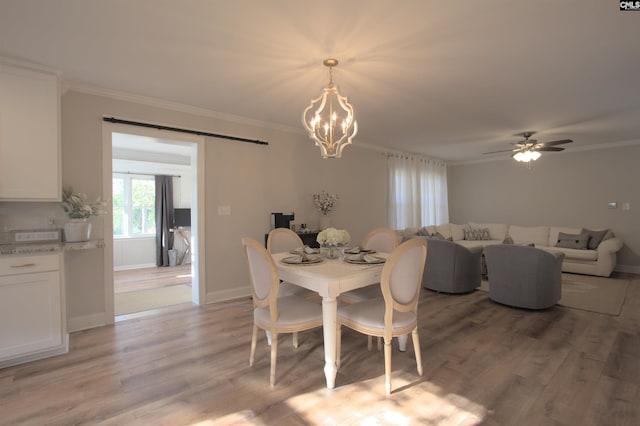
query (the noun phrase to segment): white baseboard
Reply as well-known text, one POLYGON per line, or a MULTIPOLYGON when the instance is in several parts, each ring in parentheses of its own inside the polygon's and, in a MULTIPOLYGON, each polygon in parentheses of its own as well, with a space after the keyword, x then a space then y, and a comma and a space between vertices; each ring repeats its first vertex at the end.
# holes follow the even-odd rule
POLYGON ((156 263, 146 263, 148 264, 128 265, 118 266, 114 266, 114 271, 119 271, 130 270, 148 268, 152 268, 156 267, 156 263))
POLYGON ((238 289, 231 289, 211 292, 206 294, 205 303, 206 304, 214 303, 219 302, 251 296, 251 292, 249 288, 240 288, 238 289))
POLYGON ((102 313, 98 313, 79 317, 69 318, 67 322, 68 332, 79 331, 102 326, 114 323, 114 318, 107 318, 105 313, 103 311, 102 313))
POLYGON ((627 273, 640 274, 640 266, 630 265, 622 265, 618 264, 614 269, 614 271, 627 273))

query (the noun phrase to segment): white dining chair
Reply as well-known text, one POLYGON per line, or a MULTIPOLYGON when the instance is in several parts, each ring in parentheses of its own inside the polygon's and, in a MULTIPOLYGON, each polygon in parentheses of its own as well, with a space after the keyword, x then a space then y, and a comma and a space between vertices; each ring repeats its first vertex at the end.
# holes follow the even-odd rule
POLYGON ((392 253, 383 267, 381 278, 382 298, 367 300, 353 304, 340 306, 337 315, 337 366, 340 367, 341 338, 341 327, 345 326, 366 335, 384 338, 385 380, 385 387, 388 395, 391 391, 391 343, 393 337, 397 337, 411 333, 417 366, 418 374, 423 374, 418 331, 418 305, 422 279, 427 253, 427 246, 425 241, 421 239, 411 239, 398 246, 392 253))
POLYGON ((277 267, 272 257, 258 241, 250 238, 243 238, 242 242, 248 265, 252 292, 254 322, 252 335, 250 359, 250 366, 253 366, 257 341, 258 329, 262 329, 269 332, 272 337, 271 350, 270 385, 275 386, 275 379, 278 339, 278 335, 282 333, 294 333, 293 346, 298 347, 297 333, 303 331, 322 326, 322 310, 321 305, 297 296, 278 297, 280 282, 277 267))
MULTIPOLYGON (((364 238, 359 247, 369 250, 374 250, 379 252, 390 253, 398 246, 398 238, 396 232, 390 228, 380 227, 369 232, 364 238)), ((362 301, 367 300, 381 296, 380 287, 378 283, 343 293, 340 296, 340 300, 346 303, 356 303, 362 301)))
MULTIPOLYGON (((284 252, 288 252, 297 248, 304 247, 304 244, 301 238, 294 232, 288 228, 275 228, 270 231, 267 237, 267 251, 272 254, 284 252)), ((284 297, 294 295, 308 297, 316 296, 316 293, 291 283, 285 282, 281 282, 278 297, 284 297)))
MULTIPOLYGON (((399 241, 395 231, 386 227, 379 227, 369 232, 364 238, 360 246, 364 249, 373 250, 386 253, 391 253, 398 245, 399 241)), ((378 283, 340 294, 340 301, 350 304, 372 299, 382 296, 379 283, 378 283)), ((406 348, 407 337, 404 337, 399 340, 400 351, 404 351, 406 348)), ((372 339, 370 335, 368 338, 368 349, 371 350, 372 346, 372 339)), ((382 348, 382 341, 379 337, 377 340, 378 351, 382 348)))

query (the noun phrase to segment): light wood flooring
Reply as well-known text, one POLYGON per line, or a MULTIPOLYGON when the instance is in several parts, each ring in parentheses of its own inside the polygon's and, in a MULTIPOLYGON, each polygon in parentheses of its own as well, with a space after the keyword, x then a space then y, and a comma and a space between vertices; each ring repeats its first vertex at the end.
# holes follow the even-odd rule
POLYGON ((117 271, 114 272, 114 290, 116 294, 134 291, 150 289, 181 284, 191 284, 192 280, 191 269, 191 265, 179 265, 171 267, 156 267, 117 271))
POLYGON ((251 303, 249 298, 198 307, 170 308, 162 313, 72 334, 70 354, 0 370, 0 425, 55 425, 88 424, 131 425, 431 425, 640 425, 640 278, 631 283, 621 315, 616 317, 557 306, 549 310, 536 312, 505 307, 491 302, 484 291, 455 296, 422 291, 419 317, 424 376, 417 376, 411 343, 403 354, 393 345, 392 396, 385 396, 383 352, 367 352, 365 337, 349 330, 343 330, 342 361, 334 391, 324 388, 322 329, 300 333, 300 348, 293 349, 290 336, 280 337, 276 387, 269 387, 269 351, 261 332, 254 368, 248 366, 252 322, 251 303))

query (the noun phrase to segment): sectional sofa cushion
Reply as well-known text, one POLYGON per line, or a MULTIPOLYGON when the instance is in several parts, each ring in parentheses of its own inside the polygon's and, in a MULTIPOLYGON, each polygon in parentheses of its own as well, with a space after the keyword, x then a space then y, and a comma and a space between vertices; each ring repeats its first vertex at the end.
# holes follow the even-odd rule
POLYGON ((462 225, 450 223, 450 227, 453 240, 454 241, 463 240, 464 238, 464 231, 469 228, 469 226, 465 224, 462 225))
POLYGON ((573 234, 568 234, 561 232, 558 235, 556 247, 575 249, 587 249, 589 238, 589 233, 573 234))
POLYGON ((573 261, 584 262, 593 262, 598 260, 598 254, 596 250, 575 249, 555 247, 544 247, 544 251, 555 252, 560 252, 565 254, 565 258, 569 258, 573 261))
POLYGON ((453 241, 452 236, 451 229, 448 223, 447 224, 437 225, 435 228, 437 233, 441 235, 443 239, 453 241))
POLYGON ((508 234, 512 239, 514 244, 533 244, 538 247, 541 246, 547 246, 549 239, 549 227, 547 226, 529 227, 513 225, 509 225, 508 234))
POLYGON ((507 235, 508 225, 506 224, 486 224, 476 223, 470 222, 469 225, 471 229, 477 229, 488 228, 492 240, 496 240, 503 241, 507 235))

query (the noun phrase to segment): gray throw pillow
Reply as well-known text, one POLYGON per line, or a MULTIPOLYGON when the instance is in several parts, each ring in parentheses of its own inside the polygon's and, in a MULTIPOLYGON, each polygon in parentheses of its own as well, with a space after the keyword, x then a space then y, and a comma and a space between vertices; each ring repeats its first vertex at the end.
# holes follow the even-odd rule
POLYGON ((507 235, 503 241, 502 244, 514 244, 513 238, 507 235))
POLYGON ((416 235, 421 236, 429 236, 429 232, 427 231, 426 227, 422 227, 417 231, 416 235))
POLYGON ((558 236, 556 247, 576 249, 587 249, 589 238, 589 233, 575 234, 568 234, 560 232, 558 236))
POLYGON ((589 235, 589 239, 588 243, 587 248, 591 250, 596 250, 609 230, 607 229, 598 231, 586 229, 583 229, 582 233, 586 233, 589 235))
POLYGON ((464 240, 477 240, 475 232, 472 232, 475 230, 469 229, 465 229, 463 230, 464 236, 464 240))

